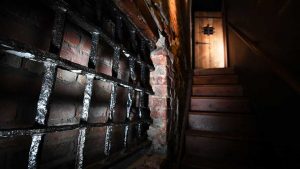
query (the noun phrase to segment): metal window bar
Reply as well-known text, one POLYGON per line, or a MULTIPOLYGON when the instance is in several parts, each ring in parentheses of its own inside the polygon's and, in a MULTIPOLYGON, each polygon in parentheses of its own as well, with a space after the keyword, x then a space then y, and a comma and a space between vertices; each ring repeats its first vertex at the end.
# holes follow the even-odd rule
MULTIPOLYGON (((142 119, 142 112, 139 112, 138 120, 132 121, 130 117, 135 91, 140 92, 139 103, 139 111, 144 107, 144 94, 153 94, 152 88, 145 88, 145 67, 151 71, 155 69, 152 62, 148 63, 140 59, 140 55, 145 55, 144 51, 136 56, 131 53, 120 44, 118 44, 109 37, 98 27, 88 22, 78 14, 69 8, 68 4, 61 0, 59 0, 49 5, 55 12, 55 17, 54 26, 52 30, 52 38, 50 48, 50 52, 30 48, 25 45, 9 40, 4 40, 0 39, 0 52, 12 54, 19 57, 35 61, 44 63, 45 72, 42 86, 37 108, 37 114, 35 120, 37 125, 31 128, 17 129, 8 129, 0 130, 0 137, 11 137, 27 135, 33 136, 29 154, 28 168, 33 169, 38 168, 38 158, 40 147, 43 142, 43 136, 47 133, 79 129, 76 160, 75 168, 79 169, 83 167, 83 153, 87 129, 97 127, 107 127, 106 134, 104 152, 108 157, 110 155, 112 130, 113 126, 124 126, 124 148, 127 149, 127 143, 129 126, 135 124, 139 127, 138 132, 140 136, 141 132, 140 126, 143 124, 149 124, 150 120, 142 119), (83 108, 81 116, 80 124, 75 125, 55 126, 46 127, 47 115, 47 108, 49 104, 49 100, 56 77, 56 69, 59 67, 86 76, 87 82, 84 93, 83 108), (66 60, 59 57, 64 31, 64 26, 67 19, 79 26, 92 35, 92 44, 88 67, 83 66, 66 60), (99 80, 113 83, 110 105, 109 117, 107 123, 96 123, 92 124, 87 122, 94 80, 99 80), (114 48, 112 76, 109 76, 102 73, 96 73, 93 69, 96 65, 97 50, 100 38, 114 48), (119 86, 128 88, 128 97, 125 122, 121 123, 113 123, 113 115, 115 110, 116 94, 116 88, 119 86), (117 78, 119 66, 119 59, 121 51, 125 55, 129 62, 130 72, 130 78, 133 83, 130 83, 117 78), (142 68, 141 75, 142 86, 136 86, 135 64, 139 64, 142 68)), ((145 38, 144 36, 126 16, 119 11, 114 6, 114 10, 119 13, 117 23, 119 26, 123 26, 122 21, 131 26, 131 34, 130 38, 133 42, 133 48, 137 53, 136 32, 138 32, 144 43, 145 38)), ((118 157, 113 158, 116 160, 127 154, 132 153, 134 149, 139 149, 150 143, 146 142, 122 154, 118 157)), ((100 162, 101 166, 111 163, 113 159, 109 161, 105 161, 100 162)), ((117 30, 118 40, 122 40, 120 30, 117 30)))

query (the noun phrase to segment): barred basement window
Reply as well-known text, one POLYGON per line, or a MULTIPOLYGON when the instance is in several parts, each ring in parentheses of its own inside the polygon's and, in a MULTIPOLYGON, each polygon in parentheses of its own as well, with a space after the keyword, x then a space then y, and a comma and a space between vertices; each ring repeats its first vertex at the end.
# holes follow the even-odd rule
MULTIPOLYGON (((59 147, 55 150, 49 148, 49 144, 60 141, 52 138, 61 138, 68 139, 76 137, 75 159, 67 161, 66 168, 83 168, 94 167, 99 168, 107 166, 149 144, 147 140, 146 131, 150 121, 148 103, 148 95, 153 94, 149 81, 149 72, 155 69, 150 59, 150 43, 136 27, 119 10, 111 1, 105 1, 106 7, 115 14, 102 17, 101 23, 109 22, 115 25, 111 27, 112 32, 105 31, 104 27, 89 22, 64 1, 58 0, 56 1, 45 1, 46 5, 55 13, 53 25, 51 42, 49 51, 38 49, 14 40, 0 39, 0 47, 1 57, 10 56, 23 59, 21 61, 40 63, 43 69, 42 82, 36 108, 33 126, 16 128, 0 128, 0 140, 15 138, 19 139, 22 137, 31 136, 31 143, 27 146, 28 154, 27 168, 31 169, 56 167, 54 163, 50 165, 44 157, 49 153, 54 158, 62 158, 60 152, 63 148, 59 147), (84 83, 84 88, 78 87, 80 92, 66 91, 78 95, 83 98, 76 110, 81 118, 58 122, 48 119, 56 117, 50 113, 50 104, 59 104, 58 97, 55 93, 62 86, 71 84, 61 82, 57 77, 61 74, 68 74, 71 78, 84 83), (84 65, 63 57, 61 51, 67 25, 75 26, 84 31, 92 38, 88 63, 84 65), (92 157, 96 160, 89 159, 89 155, 85 154, 86 150, 97 149, 98 145, 93 146, 92 138, 101 135, 104 139, 96 143, 102 143, 104 157, 92 157), (103 105, 105 99, 98 97, 97 92, 104 92, 103 96, 108 96, 109 100, 105 120, 94 120, 98 117, 91 117, 92 112, 103 111, 103 107, 94 108, 93 105, 103 105), (111 59, 111 64, 106 64, 103 58, 111 59), (108 47, 113 51, 102 55, 108 47), (128 39, 124 39, 124 35, 128 35, 128 39), (101 70, 111 69, 111 72, 101 70), (119 98, 126 98, 125 102, 119 98), (110 69, 104 69, 105 65, 110 69)), ((74 100, 68 100, 72 106, 74 100)), ((101 9, 96 9, 98 14, 101 9)), ((64 114, 63 109, 59 112, 64 114)))

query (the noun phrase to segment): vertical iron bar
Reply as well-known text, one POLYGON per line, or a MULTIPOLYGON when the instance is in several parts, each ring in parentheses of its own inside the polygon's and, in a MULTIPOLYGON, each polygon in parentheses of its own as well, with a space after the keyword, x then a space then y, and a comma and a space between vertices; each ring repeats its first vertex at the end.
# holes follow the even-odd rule
POLYGON ((111 99, 110 100, 110 108, 108 116, 108 121, 111 122, 113 121, 113 116, 115 113, 116 100, 117 94, 117 85, 116 83, 112 83, 111 99))
POLYGON ((52 52, 58 54, 60 51, 63 38, 64 34, 64 30, 66 17, 66 9, 64 9, 61 7, 57 7, 57 9, 55 9, 55 18, 53 27, 52 32, 52 36, 50 48, 50 52, 52 52))
MULTIPOLYGON (((113 120, 113 116, 115 112, 116 99, 117 95, 117 83, 112 83, 111 99, 110 102, 110 109, 109 113, 108 120, 112 122, 113 120)), ((119 66, 120 52, 120 48, 118 47, 117 46, 114 50, 113 60, 112 71, 112 75, 113 77, 117 77, 118 76, 119 66)))
POLYGON ((117 15, 116 18, 116 30, 115 34, 116 33, 115 37, 116 37, 117 42, 121 43, 123 38, 122 31, 123 24, 122 21, 122 17, 117 15))
POLYGON ((144 37, 140 37, 140 52, 141 60, 142 60, 146 61, 145 57, 146 57, 145 53, 146 55, 146 48, 145 50, 146 46, 146 41, 142 38, 144 37))
POLYGON ((146 87, 146 66, 143 64, 141 64, 141 83, 142 87, 146 87))
POLYGON ((57 65, 55 63, 49 62, 44 62, 45 73, 44 74, 43 81, 39 98, 37 105, 37 113, 35 119, 36 123, 40 124, 41 125, 45 125, 47 113, 48 104, 49 100, 56 77, 56 69, 57 65))
POLYGON ((128 147, 128 134, 129 128, 129 124, 127 124, 124 129, 124 144, 123 145, 125 149, 128 147))
POLYGON ((104 153, 107 157, 108 156, 110 155, 111 147, 111 141, 112 137, 111 139, 112 133, 112 126, 107 126, 106 131, 105 138, 105 142, 104 153))
MULTIPOLYGON (((108 116, 108 122, 113 122, 113 115, 115 114, 115 110, 117 93, 117 83, 112 83, 112 87, 110 104, 110 108, 108 116)), ((117 77, 118 75, 119 67, 120 49, 119 47, 115 47, 114 50, 113 60, 112 71, 112 75, 113 77, 117 77)), ((105 143, 104 154, 108 156, 109 156, 111 149, 111 144, 112 126, 107 126, 105 139, 105 143)))
POLYGON ((128 123, 130 120, 131 106, 132 108, 133 98, 132 100, 133 96, 134 93, 133 88, 129 87, 131 88, 128 88, 128 95, 127 100, 127 104, 126 119, 128 123))
POLYGON ((86 132, 87 128, 85 127, 79 129, 79 133, 77 145, 77 151, 75 168, 78 169, 82 169, 83 167, 83 158, 84 154, 83 154, 85 143, 86 132))
POLYGON ((32 140, 29 153, 28 165, 28 169, 35 169, 37 168, 38 158, 39 155, 37 155, 41 152, 39 152, 42 140, 43 134, 35 134, 33 135, 32 136, 32 140))
POLYGON ((137 52, 137 46, 138 46, 136 38, 136 32, 132 26, 131 25, 130 32, 130 41, 132 45, 133 50, 136 54, 137 52))
POLYGON ((131 109, 133 102, 133 95, 134 93, 133 88, 128 88, 128 92, 127 105, 126 117, 126 121, 128 124, 127 123, 124 129, 124 148, 127 148, 128 142, 127 143, 128 139, 128 135, 129 125, 130 125, 129 123, 131 119, 130 118, 131 109))
POLYGON ((85 85, 84 97, 83 104, 83 108, 81 116, 81 121, 86 122, 87 122, 88 118, 88 116, 90 105, 92 93, 93 83, 94 78, 94 74, 86 74, 87 82, 86 87, 85 85))
POLYGON ((97 52, 99 41, 99 34, 98 32, 94 32, 92 35, 92 44, 90 54, 89 63, 89 67, 91 68, 95 68, 95 67, 97 63, 97 52))
POLYGON ((120 52, 120 47, 115 47, 114 51, 113 60, 112 71, 112 75, 113 77, 117 77, 118 75, 119 68, 120 52))
POLYGON ((131 57, 130 59, 129 57, 129 62, 130 76, 132 81, 134 82, 136 80, 135 65, 135 59, 131 57))

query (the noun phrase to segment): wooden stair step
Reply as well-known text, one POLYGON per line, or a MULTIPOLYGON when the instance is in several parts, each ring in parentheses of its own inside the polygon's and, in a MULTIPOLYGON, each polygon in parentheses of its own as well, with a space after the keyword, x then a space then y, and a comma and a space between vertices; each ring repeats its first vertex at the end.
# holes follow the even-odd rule
POLYGON ((235 112, 246 113, 250 111, 249 109, 249 105, 248 100, 244 98, 224 97, 191 97, 191 102, 190 109, 193 111, 203 111, 222 112, 235 112))
POLYGON ((249 162, 248 163, 244 162, 236 162, 220 160, 215 160, 207 159, 195 156, 188 154, 186 154, 183 159, 182 166, 181 168, 188 169, 254 169, 253 167, 253 163, 249 162))
POLYGON ((188 130, 186 133, 186 142, 185 140, 186 153, 198 157, 204 157, 208 159, 223 160, 230 160, 241 161, 247 159, 251 159, 255 157, 259 156, 259 148, 258 144, 254 141, 249 141, 252 139, 245 138, 241 138, 238 134, 237 136, 233 135, 222 135, 219 133, 188 130))
POLYGON ((211 113, 213 112, 189 112, 189 128, 193 130, 209 131, 213 132, 226 133, 234 133, 244 135, 254 135, 255 133, 256 126, 255 121, 255 117, 251 115, 237 114, 211 113))
POLYGON ((243 96, 243 88, 239 85, 193 85, 192 90, 192 95, 195 96, 243 96))
POLYGON ((234 72, 234 68, 230 67, 231 68, 218 68, 202 69, 194 69, 194 75, 215 75, 230 74, 234 74, 235 70, 234 72))
POLYGON ((206 76, 193 76, 193 84, 205 85, 220 84, 237 84, 238 82, 238 76, 236 75, 208 75, 206 76))

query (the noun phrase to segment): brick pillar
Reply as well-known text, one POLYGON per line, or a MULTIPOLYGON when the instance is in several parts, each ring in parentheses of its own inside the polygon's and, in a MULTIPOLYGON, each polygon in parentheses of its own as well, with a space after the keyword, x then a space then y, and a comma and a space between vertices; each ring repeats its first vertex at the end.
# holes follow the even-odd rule
POLYGON ((169 125, 170 119, 173 114, 174 106, 173 101, 175 97, 174 91, 174 78, 173 59, 173 55, 164 47, 159 47, 151 53, 151 58, 155 67, 155 71, 150 73, 150 82, 155 93, 156 94, 149 97, 149 105, 151 112, 151 118, 153 119, 153 123, 150 126, 148 132, 148 137, 152 142, 152 149, 153 153, 157 153, 165 155, 167 154, 167 146, 168 140, 167 136, 168 136, 167 130, 170 126, 169 125))

